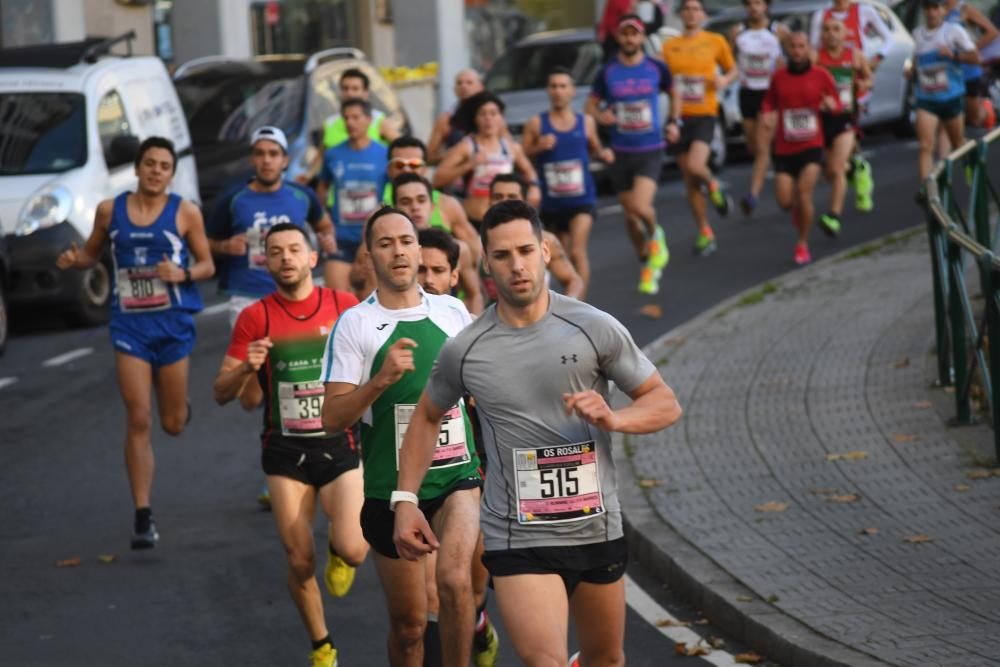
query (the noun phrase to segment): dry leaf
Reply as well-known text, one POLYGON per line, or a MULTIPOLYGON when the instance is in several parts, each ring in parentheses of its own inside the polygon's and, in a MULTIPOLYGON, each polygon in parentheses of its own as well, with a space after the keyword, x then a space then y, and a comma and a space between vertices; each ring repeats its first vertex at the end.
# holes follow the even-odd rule
POLYGON ((760 512, 783 512, 787 509, 788 503, 777 501, 768 501, 768 502, 754 506, 754 509, 760 512))
POLYGON ((859 530, 857 534, 866 535, 876 535, 879 533, 879 529, 874 527, 868 527, 859 530))
POLYGON ((952 394, 955 392, 955 387, 950 385, 942 388, 942 389, 945 393, 952 394))
POLYGON ((688 627, 692 624, 688 622, 679 621, 675 619, 667 618, 656 621, 656 627, 688 627))
POLYGON ((734 662, 738 664, 757 664, 763 661, 762 656, 752 651, 742 653, 734 655, 734 662))
POLYGON ((909 443, 914 442, 917 438, 917 436, 912 434, 906 434, 898 433, 893 436, 894 441, 897 443, 909 443))
POLYGON ((103 554, 98 556, 98 560, 102 563, 107 564, 111 564, 116 560, 116 556, 112 554, 103 554))
POLYGON ((57 568, 78 567, 81 563, 81 559, 78 557, 72 557, 74 558, 65 559, 56 561, 55 565, 57 568))
POLYGON ((955 485, 954 490, 957 492, 966 492, 970 490, 972 488, 968 485, 964 484, 959 484, 955 485))
POLYGON ((721 638, 710 635, 705 640, 712 648, 717 649, 721 649, 725 645, 725 641, 721 638))
POLYGON ((932 403, 929 401, 920 401, 913 403, 913 407, 919 409, 928 409, 932 407, 932 403))
POLYGON ((651 319, 660 319, 663 314, 662 308, 657 304, 647 304, 639 309, 640 314, 651 319))
POLYGON ((898 369, 907 367, 910 365, 910 361, 908 357, 902 357, 895 362, 894 367, 898 369))
POLYGON ((675 651, 676 655, 689 657, 700 656, 711 655, 712 649, 708 647, 699 645, 689 645, 683 642, 677 642, 675 645, 675 651))
POLYGON ((696 625, 707 625, 711 622, 706 618, 700 618, 702 619, 697 619, 695 622, 696 625))
POLYGON ((664 343, 666 345, 679 345, 685 341, 685 337, 681 336, 672 337, 665 340, 664 343))
POLYGON ((966 472, 966 477, 971 480, 979 480, 986 479, 992 476, 992 471, 985 469, 975 469, 966 472))
POLYGON ((828 496, 824 499, 828 502, 841 503, 852 503, 857 501, 861 498, 860 494, 854 493, 849 494, 835 495, 828 496))
POLYGON ((856 450, 843 453, 831 453, 826 455, 826 461, 852 461, 864 459, 869 455, 867 451, 856 450))
POLYGON ((827 495, 836 494, 838 490, 835 488, 815 488, 817 489, 812 489, 808 492, 813 495, 825 496, 827 495))
POLYGON ((905 537, 903 541, 909 543, 914 544, 932 542, 933 538, 925 534, 918 534, 905 537))
POLYGON ((661 481, 657 479, 650 479, 641 479, 639 482, 639 486, 642 488, 653 488, 659 486, 661 483, 661 481))
POLYGON ((737 601, 746 603, 751 602, 753 601, 753 597, 745 595, 739 595, 736 599, 737 601))

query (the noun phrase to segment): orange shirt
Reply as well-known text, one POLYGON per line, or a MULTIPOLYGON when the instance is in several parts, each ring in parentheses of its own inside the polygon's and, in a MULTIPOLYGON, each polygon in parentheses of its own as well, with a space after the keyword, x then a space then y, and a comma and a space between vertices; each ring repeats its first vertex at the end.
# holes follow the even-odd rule
POLYGON ((731 70, 735 65, 733 54, 726 39, 718 34, 702 30, 693 36, 678 36, 663 43, 662 56, 675 80, 675 85, 680 86, 681 107, 681 116, 715 116, 718 112, 718 102, 714 83, 718 66, 725 72, 731 70))

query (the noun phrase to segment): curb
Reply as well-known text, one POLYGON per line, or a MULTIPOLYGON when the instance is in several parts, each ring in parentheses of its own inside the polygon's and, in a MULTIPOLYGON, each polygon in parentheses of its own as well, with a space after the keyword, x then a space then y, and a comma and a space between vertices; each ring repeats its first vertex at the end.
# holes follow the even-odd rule
MULTIPOLYGON (((714 561, 710 555, 686 540, 649 502, 639 483, 640 479, 626 450, 626 435, 614 433, 612 450, 619 475, 618 490, 629 553, 656 577, 700 611, 714 624, 731 636, 761 652, 769 660, 788 666, 845 667, 874 667, 888 664, 820 633, 762 599, 714 561), (738 602, 749 597, 753 602, 738 602)), ((758 294, 770 284, 780 287, 796 277, 806 277, 813 269, 842 261, 861 247, 875 245, 877 249, 885 248, 887 239, 904 241, 925 229, 922 223, 912 228, 886 235, 820 260, 804 270, 794 270, 743 291, 667 332, 642 349, 657 365, 678 342, 710 320, 738 305, 750 295, 758 294)))

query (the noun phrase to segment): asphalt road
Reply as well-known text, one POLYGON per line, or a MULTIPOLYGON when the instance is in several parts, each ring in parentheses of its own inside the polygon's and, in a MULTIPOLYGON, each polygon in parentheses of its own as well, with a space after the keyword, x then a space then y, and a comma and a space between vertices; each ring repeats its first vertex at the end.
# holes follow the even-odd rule
MULTIPOLYGON (((229 338, 225 314, 210 310, 198 317, 199 341, 192 358, 193 423, 179 439, 154 432, 157 465, 154 506, 162 541, 155 551, 133 553, 127 548, 132 516, 122 457, 124 409, 118 396, 107 329, 65 330, 49 312, 17 313, 7 355, 0 360, 0 563, 4 567, 0 583, 0 665, 207 665, 212 664, 305 665, 308 640, 285 589, 284 557, 269 514, 256 509, 254 498, 262 480, 257 437, 259 415, 213 404, 210 387, 229 338), (57 567, 57 561, 77 558, 77 567, 57 567)), ((794 235, 786 215, 779 214, 767 189, 755 217, 746 220, 738 211, 715 225, 720 248, 714 256, 701 260, 690 253, 695 231, 675 173, 667 173, 656 202, 673 254, 656 298, 637 295, 638 266, 613 199, 605 199, 591 242, 593 277, 589 301, 622 319, 641 345, 726 298, 792 269, 794 235), (644 316, 639 309, 654 303, 662 309, 661 317, 644 316)), ((812 249, 816 259, 920 222, 924 218, 914 202, 916 144, 879 136, 869 142, 876 181, 876 212, 859 216, 848 206, 843 235, 834 241, 814 233, 812 249)), ((674 658, 674 642, 656 622, 670 613, 687 622, 700 619, 698 612, 681 604, 637 565, 632 565, 626 646, 630 665, 709 664, 704 658, 674 658)), ((364 564, 349 598, 335 602, 325 597, 327 618, 344 665, 384 665, 386 623, 382 598, 371 563, 364 564)), ((720 636, 726 644, 709 658, 712 664, 731 664, 723 653, 743 650, 710 626, 695 623, 690 628, 703 637, 720 636)), ((747 164, 730 167, 723 176, 738 195, 749 181, 747 164)), ((516 665, 510 644, 502 644, 501 665, 516 665)), ((826 187, 818 193, 818 211, 825 210, 826 187)))

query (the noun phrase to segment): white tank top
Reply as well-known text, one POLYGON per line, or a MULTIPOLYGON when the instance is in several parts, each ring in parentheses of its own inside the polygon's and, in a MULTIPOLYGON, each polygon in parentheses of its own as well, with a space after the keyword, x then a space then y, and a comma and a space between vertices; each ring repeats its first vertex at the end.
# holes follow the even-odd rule
POLYGON ((736 36, 735 41, 741 87, 756 90, 766 90, 769 86, 770 79, 776 67, 776 63, 782 52, 780 41, 774 32, 769 28, 753 29, 745 28, 736 36))

